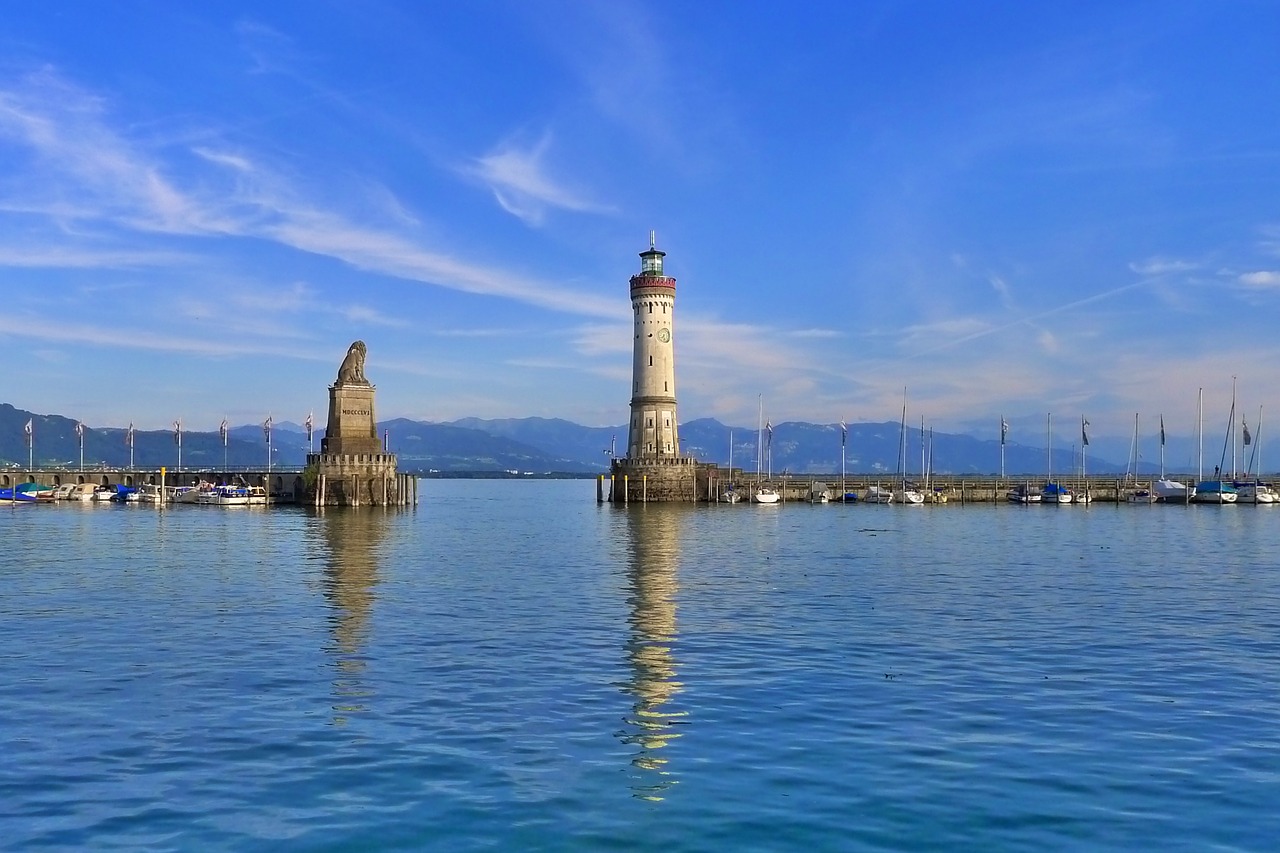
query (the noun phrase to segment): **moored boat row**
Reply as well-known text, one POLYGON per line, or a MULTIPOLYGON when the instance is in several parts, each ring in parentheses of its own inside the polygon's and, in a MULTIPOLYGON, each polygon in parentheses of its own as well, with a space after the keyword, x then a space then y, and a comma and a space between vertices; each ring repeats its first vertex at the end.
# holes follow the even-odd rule
POLYGON ((69 484, 52 487, 31 483, 18 484, 15 488, 0 489, 0 504, 47 503, 57 501, 74 501, 100 503, 162 503, 231 506, 265 505, 270 501, 264 487, 241 484, 214 484, 203 482, 195 486, 160 486, 148 483, 137 487, 118 484, 98 485, 89 483, 69 484))

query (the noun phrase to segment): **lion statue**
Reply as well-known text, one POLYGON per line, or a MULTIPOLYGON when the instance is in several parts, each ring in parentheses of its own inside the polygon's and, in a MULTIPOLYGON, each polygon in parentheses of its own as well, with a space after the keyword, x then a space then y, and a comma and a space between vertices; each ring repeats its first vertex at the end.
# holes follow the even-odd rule
POLYGON ((364 364, 367 352, 366 344, 358 340, 351 344, 343 361, 338 371, 336 385, 348 385, 355 384, 366 385, 370 384, 364 374, 364 364))

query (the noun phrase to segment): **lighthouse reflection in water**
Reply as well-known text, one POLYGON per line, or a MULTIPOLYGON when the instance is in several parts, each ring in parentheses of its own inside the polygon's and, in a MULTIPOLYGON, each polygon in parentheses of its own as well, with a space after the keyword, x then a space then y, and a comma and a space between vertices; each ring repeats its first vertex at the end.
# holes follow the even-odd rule
POLYGON ((635 698, 625 729, 618 734, 623 742, 636 748, 632 762, 632 788, 635 795, 647 799, 662 799, 664 791, 676 782, 674 744, 688 720, 676 701, 683 687, 678 679, 677 642, 677 606, 680 531, 685 507, 657 504, 623 506, 617 510, 626 513, 628 594, 630 634, 626 649, 632 677, 625 687, 635 698))

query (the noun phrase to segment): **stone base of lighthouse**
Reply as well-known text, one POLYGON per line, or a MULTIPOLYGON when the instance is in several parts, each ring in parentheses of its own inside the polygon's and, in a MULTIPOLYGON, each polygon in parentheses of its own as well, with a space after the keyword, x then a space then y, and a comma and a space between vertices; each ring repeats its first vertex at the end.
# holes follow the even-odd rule
POLYGON ((307 455, 306 502, 316 506, 377 506, 408 505, 416 503, 416 480, 409 475, 398 472, 396 455, 386 453, 320 453, 307 455))
POLYGON ((700 498, 698 484, 698 466, 696 460, 690 457, 673 457, 660 459, 614 459, 611 465, 608 500, 615 503, 648 502, 697 502, 700 498))

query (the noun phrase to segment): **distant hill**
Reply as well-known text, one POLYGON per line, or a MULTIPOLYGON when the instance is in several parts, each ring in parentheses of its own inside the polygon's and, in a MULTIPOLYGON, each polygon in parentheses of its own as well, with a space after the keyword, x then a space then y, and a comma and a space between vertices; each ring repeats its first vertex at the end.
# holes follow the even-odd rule
MULTIPOLYGON (((441 424, 394 418, 377 426, 406 470, 453 473, 476 472, 562 473, 588 475, 608 471, 610 449, 624 456, 627 426, 587 427, 564 420, 543 418, 491 419, 467 418, 441 424)), ((838 474, 842 468, 839 425, 789 422, 774 425, 763 466, 777 474, 838 474)), ((29 418, 34 422, 36 464, 79 465, 79 449, 74 420, 60 415, 39 415, 0 403, 0 459, 25 467, 28 456, 22 429, 29 418)), ((732 435, 734 465, 747 471, 756 470, 757 428, 727 425, 704 417, 680 424, 683 451, 703 461, 727 464, 732 435)), ((879 473, 889 476, 899 469, 900 426, 895 422, 849 424, 845 449, 845 470, 850 473, 879 473)), ((932 439, 932 469, 939 474, 984 475, 999 473, 1000 442, 961 434, 935 433, 932 439)), ((228 466, 266 466, 267 447, 262 424, 230 426, 226 455, 228 466)), ((123 428, 86 427, 84 463, 124 466, 130 461, 123 428)), ((177 450, 172 430, 136 431, 134 461, 138 467, 176 466, 177 450)), ((279 421, 272 428, 272 464, 287 467, 303 466, 308 449, 303 425, 279 421)), ((218 431, 183 432, 182 459, 183 468, 221 467, 224 450, 218 431)), ((1010 442, 1005 447, 1005 472, 1010 475, 1042 476, 1046 467, 1045 448, 1010 442)), ((907 427, 905 468, 911 475, 921 471, 921 433, 919 427, 907 427)), ((1125 463, 1089 455, 1087 472, 1103 476, 1124 473, 1125 463)), ((1069 448, 1054 448, 1052 469, 1060 474, 1078 469, 1079 463, 1069 448)), ((1143 461, 1140 473, 1154 474, 1157 465, 1143 461)), ((324 429, 314 430, 314 446, 318 451, 324 429)), ((1117 439, 1094 442, 1116 448, 1117 439)))

